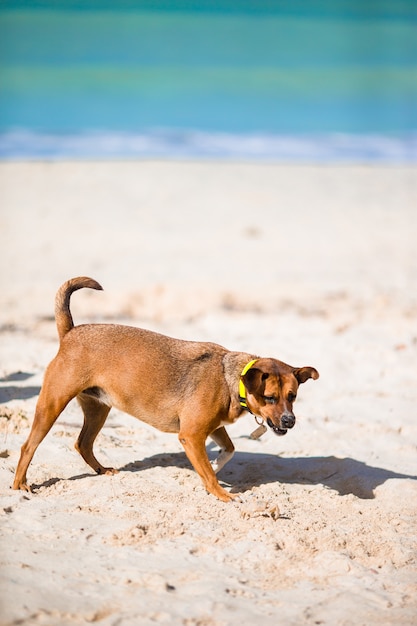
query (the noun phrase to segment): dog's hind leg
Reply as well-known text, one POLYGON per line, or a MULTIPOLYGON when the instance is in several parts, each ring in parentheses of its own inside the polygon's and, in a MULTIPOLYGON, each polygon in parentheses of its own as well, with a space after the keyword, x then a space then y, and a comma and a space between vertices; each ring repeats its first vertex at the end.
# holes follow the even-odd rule
POLYGON ((76 397, 84 413, 84 423, 76 443, 75 447, 89 466, 98 474, 113 474, 118 471, 111 467, 104 467, 96 458, 93 452, 93 445, 97 436, 105 422, 111 407, 90 396, 85 393, 81 393, 76 397))
POLYGON ((223 426, 212 432, 210 436, 213 440, 220 448, 219 454, 215 460, 211 461, 211 464, 215 473, 218 473, 226 464, 233 457, 235 448, 227 432, 223 426))
POLYGON ((13 489, 20 489, 30 491, 26 478, 27 469, 32 460, 37 448, 50 430, 58 417, 68 403, 72 398, 71 394, 62 395, 58 397, 53 396, 48 390, 51 389, 51 385, 43 384, 37 404, 33 424, 28 438, 21 448, 21 453, 15 475, 13 485, 13 489))

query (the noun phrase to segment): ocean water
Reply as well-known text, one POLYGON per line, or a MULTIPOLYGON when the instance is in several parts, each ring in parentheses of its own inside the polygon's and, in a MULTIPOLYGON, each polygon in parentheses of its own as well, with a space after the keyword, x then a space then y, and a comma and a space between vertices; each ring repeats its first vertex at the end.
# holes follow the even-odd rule
POLYGON ((301 160, 417 161, 417 22, 414 2, 406 0, 393 1, 283 2, 244 0, 217 2, 177 1, 64 2, 0 1, 0 158, 210 157, 301 160))

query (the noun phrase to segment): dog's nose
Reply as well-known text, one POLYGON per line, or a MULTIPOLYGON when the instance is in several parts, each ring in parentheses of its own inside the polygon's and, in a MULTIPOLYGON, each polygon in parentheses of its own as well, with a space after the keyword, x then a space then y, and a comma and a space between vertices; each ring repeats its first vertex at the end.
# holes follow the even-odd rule
POLYGON ((291 414, 283 414, 281 418, 281 427, 285 429, 289 429, 293 427, 295 423, 295 416, 291 414))

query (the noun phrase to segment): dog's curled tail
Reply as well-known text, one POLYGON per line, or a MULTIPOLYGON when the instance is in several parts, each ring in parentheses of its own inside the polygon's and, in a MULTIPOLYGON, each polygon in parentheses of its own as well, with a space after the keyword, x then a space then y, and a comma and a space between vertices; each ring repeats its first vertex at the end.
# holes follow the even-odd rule
POLYGON ((102 290, 101 285, 96 281, 88 277, 77 277, 67 281, 58 289, 55 300, 55 318, 60 341, 74 326, 73 319, 69 307, 71 294, 75 291, 84 288, 90 288, 98 290, 102 290))

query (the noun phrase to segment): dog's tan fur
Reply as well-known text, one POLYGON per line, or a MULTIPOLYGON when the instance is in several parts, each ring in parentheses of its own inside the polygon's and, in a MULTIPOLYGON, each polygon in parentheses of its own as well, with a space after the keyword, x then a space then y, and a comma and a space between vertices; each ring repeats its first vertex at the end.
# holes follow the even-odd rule
POLYGON ((123 325, 93 324, 74 326, 69 306, 70 297, 73 292, 84 287, 100 290, 101 286, 91 278, 79 277, 68 281, 61 286, 56 295, 55 313, 60 343, 58 354, 48 366, 40 394, 30 435, 22 448, 12 488, 27 490, 26 472, 37 448, 69 401, 76 396, 84 414, 84 423, 75 446, 88 465, 100 474, 116 473, 115 469, 104 467, 93 454, 94 440, 103 426, 111 407, 115 407, 165 432, 177 433, 191 463, 199 475, 207 491, 226 502, 235 497, 219 485, 216 474, 233 455, 234 447, 224 427, 236 421, 244 412, 239 399, 239 379, 243 379, 248 409, 262 420, 266 421, 277 434, 284 434, 296 422, 291 408, 299 385, 310 378, 318 379, 319 373, 313 367, 294 368, 273 358, 257 358, 251 354, 229 351, 218 344, 178 340, 153 332, 123 325), (220 446, 220 453, 216 461, 210 464, 204 443, 209 436, 220 446), (256 358, 256 362, 244 376, 240 376, 246 364, 256 358))

